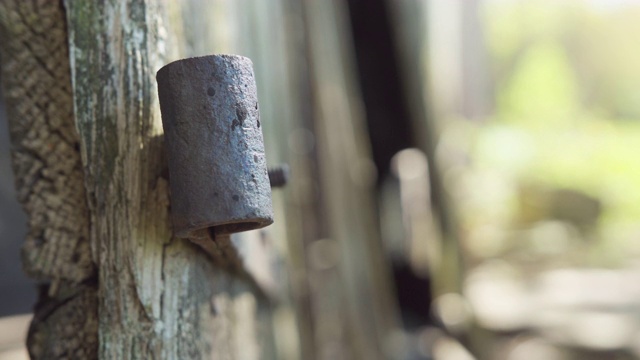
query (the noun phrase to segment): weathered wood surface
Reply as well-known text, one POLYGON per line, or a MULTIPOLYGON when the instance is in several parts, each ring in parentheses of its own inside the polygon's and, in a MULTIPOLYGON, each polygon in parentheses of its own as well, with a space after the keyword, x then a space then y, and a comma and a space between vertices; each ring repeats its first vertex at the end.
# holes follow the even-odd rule
POLYGON ((7 0, 0 2, 0 58, 4 91, 7 103, 13 162, 18 198, 29 215, 29 231, 23 247, 22 255, 25 272, 43 283, 28 340, 29 350, 33 358, 93 358, 97 349, 97 306, 95 278, 96 274, 89 249, 89 223, 77 132, 75 128, 64 13, 59 1, 42 1, 28 2, 7 0))
POLYGON ((172 237, 168 219, 169 202, 163 155, 163 137, 154 78, 155 72, 169 60, 166 56, 169 45, 161 34, 167 31, 163 9, 158 3, 132 0, 114 3, 66 2, 77 127, 80 133, 91 217, 91 248, 99 271, 99 357, 123 359, 152 358, 180 359, 191 358, 273 358, 272 353, 268 305, 261 293, 245 275, 227 273, 213 264, 203 251, 186 241, 172 237))
POLYGON ((311 151, 313 139, 307 139, 312 120, 302 112, 308 89, 301 82, 300 77, 306 69, 302 68, 306 43, 300 35, 304 30, 302 22, 292 22, 302 9, 299 1, 277 0, 270 1, 240 0, 217 0, 213 1, 189 0, 170 13, 175 34, 183 39, 178 46, 180 57, 200 56, 215 53, 232 53, 249 57, 253 61, 260 105, 260 117, 265 140, 268 164, 289 163, 293 178, 284 190, 273 190, 274 224, 262 231, 234 234, 234 243, 243 257, 246 269, 273 300, 274 330, 276 337, 278 359, 312 359, 316 357, 313 321, 310 310, 310 297, 305 249, 305 242, 318 237, 314 224, 318 222, 317 201, 311 187, 316 180, 309 169, 316 165, 311 151))
MULTIPOLYGON (((393 357, 389 347, 391 333, 398 326, 396 308, 391 289, 390 270, 382 252, 382 245, 375 227, 373 208, 373 189, 376 173, 368 147, 359 90, 357 86, 353 61, 353 49, 350 40, 346 5, 343 1, 305 0, 305 22, 307 26, 312 95, 321 191, 323 195, 323 211, 326 215, 327 237, 321 244, 315 243, 316 249, 330 247, 335 263, 335 276, 324 284, 318 282, 316 302, 323 304, 324 311, 335 317, 334 322, 340 324, 339 331, 322 328, 325 337, 340 344, 344 349, 343 358, 378 359, 393 357), (322 296, 333 289, 337 288, 340 295, 333 299, 322 296)), ((316 271, 315 276, 323 276, 321 271, 316 271)))
MULTIPOLYGON (((351 66, 352 56, 345 9, 340 1, 279 1, 229 0, 205 1, 191 0, 182 10, 183 18, 193 20, 184 30, 188 57, 218 52, 230 52, 250 57, 254 64, 269 163, 286 162, 291 165, 293 177, 286 191, 274 193, 275 226, 267 230, 267 238, 275 247, 266 251, 277 251, 270 259, 280 260, 293 277, 271 270, 280 285, 275 287, 280 301, 276 306, 278 314, 294 314, 301 358, 383 358, 388 336, 395 326, 395 313, 384 261, 370 211, 371 186, 374 181, 359 107, 359 95, 351 66), (196 20, 201 13, 208 13, 224 31, 216 32, 213 21, 196 20), (211 40, 204 44, 198 40, 204 37, 211 40)), ((278 331, 291 331, 286 322, 276 322, 278 331)), ((250 247, 258 246, 248 233, 243 244, 250 247)))
POLYGON ((20 2, 0 2, 0 19, 2 27, 2 72, 9 115, 13 162, 19 201, 23 204, 26 211, 32 214, 24 251, 25 270, 34 277, 79 282, 91 276, 94 270, 87 252, 88 225, 80 157, 77 151, 78 139, 73 120, 73 109, 64 18, 59 4, 44 1, 37 6, 20 2))
POLYGON ((130 0, 119 2, 66 2, 76 126, 79 130, 90 227, 87 231, 93 261, 98 268, 98 357, 124 359, 147 358, 283 358, 383 358, 387 337, 396 325, 384 260, 369 213, 371 176, 369 155, 363 137, 358 91, 353 80, 345 10, 339 1, 277 1, 233 0, 166 2, 130 0), (154 77, 160 66, 180 58, 216 53, 234 53, 250 57, 254 63, 268 163, 289 162, 294 177, 288 189, 274 192, 275 225, 263 231, 244 233, 218 245, 217 251, 239 253, 231 265, 212 262, 201 249, 171 235, 163 141, 154 77))

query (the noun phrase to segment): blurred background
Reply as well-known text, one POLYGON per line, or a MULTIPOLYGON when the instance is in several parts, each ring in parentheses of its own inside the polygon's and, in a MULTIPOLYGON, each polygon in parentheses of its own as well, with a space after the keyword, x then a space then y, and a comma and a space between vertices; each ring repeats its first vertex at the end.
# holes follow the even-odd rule
MULTIPOLYGON (((640 116, 640 0, 389 0, 275 1, 267 5, 256 1, 219 0, 208 2, 193 1, 180 9, 184 19, 196 12, 211 14, 216 23, 180 23, 184 38, 193 39, 205 28, 211 38, 211 47, 199 47, 198 42, 184 43, 181 55, 228 52, 250 56, 255 64, 268 158, 291 165, 291 186, 273 194, 278 221, 266 234, 272 278, 264 280, 277 300, 273 328, 283 334, 278 344, 281 358, 355 359, 374 358, 461 360, 474 359, 521 360, 640 359, 640 116)), ((35 287, 20 273, 19 250, 27 220, 14 197, 5 117, 0 104, 0 317, 28 313, 35 300, 35 287)))

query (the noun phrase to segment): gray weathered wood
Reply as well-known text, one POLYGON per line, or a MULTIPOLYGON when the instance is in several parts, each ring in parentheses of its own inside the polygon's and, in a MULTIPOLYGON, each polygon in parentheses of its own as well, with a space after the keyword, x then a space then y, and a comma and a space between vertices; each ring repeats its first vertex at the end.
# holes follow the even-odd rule
MULTIPOLYGON (((342 1, 309 0, 304 2, 306 31, 308 35, 311 81, 313 87, 314 119, 318 147, 317 153, 321 178, 321 187, 324 191, 323 205, 328 226, 327 243, 335 253, 336 271, 334 278, 321 285, 328 290, 338 287, 340 295, 333 299, 323 296, 329 292, 319 290, 316 301, 324 304, 325 316, 335 316, 334 321, 340 325, 341 335, 335 334, 336 330, 324 330, 325 341, 335 341, 343 347, 342 358, 383 359, 393 355, 387 352, 391 334, 397 326, 397 315, 390 282, 390 270, 382 252, 382 245, 375 228, 372 199, 376 173, 366 141, 366 131, 354 69, 352 47, 349 41, 346 6, 342 1), (341 311, 329 311, 337 306, 341 311)), ((322 247, 327 245, 315 244, 322 247)))
POLYGON ((62 357, 85 358, 95 357, 97 346, 97 305, 95 281, 96 274, 89 249, 89 223, 81 162, 78 150, 79 140, 74 124, 72 96, 64 13, 60 1, 0 1, 0 58, 4 91, 6 97, 12 148, 12 157, 18 197, 29 217, 29 231, 23 247, 22 255, 25 272, 43 283, 28 339, 29 351, 33 359, 53 359, 62 357))
MULTIPOLYGON (((278 314, 295 314, 295 331, 299 338, 301 358, 374 358, 383 356, 386 337, 395 326, 395 313, 384 261, 374 229, 369 206, 371 186, 370 165, 363 135, 364 128, 358 107, 359 97, 350 67, 351 57, 346 13, 340 2, 283 0, 265 2, 253 0, 222 0, 210 1, 190 0, 182 8, 182 20, 192 19, 183 25, 186 41, 181 45, 188 57, 226 51, 250 57, 254 63, 268 158, 271 163, 288 162, 293 170, 291 184, 282 192, 274 191, 275 225, 267 229, 268 240, 273 243, 291 275, 289 288, 284 286, 283 272, 278 273, 278 314)), ((288 333, 290 329, 285 321, 277 323, 277 331, 288 333)), ((278 345, 288 346, 280 336, 278 345)))
MULTIPOLYGON (((79 130, 89 218, 88 237, 93 261, 99 270, 97 279, 99 306, 93 329, 99 328, 99 357, 124 359, 147 358, 286 358, 383 358, 387 339, 396 323, 385 266, 369 209, 372 179, 353 73, 345 12, 340 1, 234 0, 167 2, 132 0, 118 2, 66 2, 76 126, 79 130), (254 63, 268 163, 289 162, 294 176, 288 189, 274 193, 275 226, 259 232, 250 232, 217 241, 209 252, 222 254, 213 261, 202 250, 185 240, 173 238, 169 223, 169 203, 162 131, 153 75, 162 65, 180 58, 216 53, 234 53, 250 57, 254 63)), ((44 348, 55 348, 55 342, 47 341, 44 348)), ((76 305, 84 298, 71 298, 76 305)), ((65 324, 56 316, 56 325, 65 324)))
POLYGON ((268 164, 288 163, 293 171, 291 182, 285 189, 273 191, 274 224, 263 231, 234 234, 234 242, 243 256, 246 269, 274 300, 274 329, 279 359, 314 359, 315 353, 313 331, 314 323, 310 311, 310 298, 304 242, 318 237, 309 224, 316 224, 318 219, 317 202, 310 186, 315 180, 308 169, 315 166, 313 154, 305 149, 312 145, 301 143, 310 124, 302 109, 308 98, 306 92, 302 87, 304 42, 301 36, 302 23, 298 22, 292 27, 292 19, 299 17, 300 1, 278 0, 269 1, 253 0, 189 0, 173 11, 172 27, 182 40, 178 45, 179 58, 221 53, 231 53, 249 57, 253 61, 260 105, 260 118, 264 135, 268 164))
POLYGON ((2 41, 2 76, 9 115, 9 128, 11 137, 13 163, 19 200, 30 215, 29 230, 23 252, 26 271, 33 277, 45 280, 80 282, 92 275, 94 270, 88 252, 88 221, 81 163, 78 151, 78 135, 73 123, 73 107, 64 22, 64 14, 56 2, 42 2, 38 5, 5 1, 0 4, 0 34, 2 41))
POLYGON ((91 248, 99 270, 99 357, 123 359, 154 358, 174 359, 215 358, 270 358, 272 354, 268 303, 246 275, 227 273, 215 266, 202 250, 181 239, 173 238, 169 224, 169 203, 163 155, 163 140, 154 77, 155 73, 166 60, 162 54, 167 40, 159 35, 165 28, 163 8, 154 2, 131 0, 119 2, 67 2, 70 52, 77 126, 80 133, 91 217, 91 248))

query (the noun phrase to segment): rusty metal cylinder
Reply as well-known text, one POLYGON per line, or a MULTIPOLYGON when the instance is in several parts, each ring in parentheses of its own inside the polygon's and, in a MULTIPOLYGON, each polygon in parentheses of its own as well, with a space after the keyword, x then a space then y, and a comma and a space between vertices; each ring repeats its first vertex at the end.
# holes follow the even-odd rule
POLYGON ((171 201, 171 214, 175 234, 179 237, 189 238, 209 228, 214 234, 225 234, 261 228, 273 222, 270 185, 268 175, 260 120, 256 86, 251 62, 248 58, 232 55, 214 55, 174 61, 160 69, 156 75, 169 166, 171 201))

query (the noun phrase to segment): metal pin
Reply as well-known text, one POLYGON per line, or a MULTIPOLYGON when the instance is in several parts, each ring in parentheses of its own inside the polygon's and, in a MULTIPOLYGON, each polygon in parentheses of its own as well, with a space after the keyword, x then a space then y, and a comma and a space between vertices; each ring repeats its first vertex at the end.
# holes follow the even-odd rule
POLYGON ((271 187, 274 188, 284 187, 288 183, 290 174, 289 166, 286 164, 282 164, 268 169, 268 175, 271 187))

